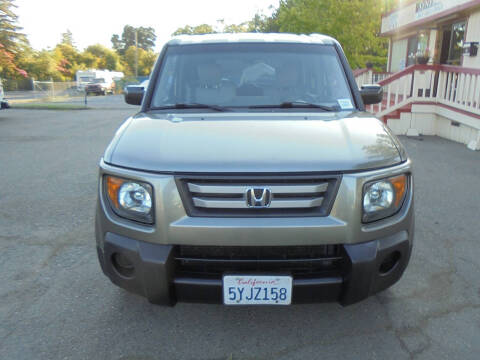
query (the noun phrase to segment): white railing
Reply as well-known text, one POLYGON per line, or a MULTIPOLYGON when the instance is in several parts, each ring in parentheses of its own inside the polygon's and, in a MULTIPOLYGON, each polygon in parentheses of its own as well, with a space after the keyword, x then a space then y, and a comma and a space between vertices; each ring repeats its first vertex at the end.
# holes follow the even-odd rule
POLYGON ((450 67, 453 69, 440 69, 438 73, 437 102, 456 108, 480 115, 480 70, 473 71, 469 72, 465 71, 458 67, 450 67))
POLYGON ((367 106, 367 110, 381 117, 411 103, 439 103, 480 116, 480 70, 459 67, 439 65, 413 65, 404 70, 378 82, 382 86, 384 94, 382 103, 367 106))
POLYGON ((377 83, 383 80, 392 75, 392 73, 386 72, 373 72, 372 75, 372 83, 376 84, 377 83))
POLYGON ((370 69, 358 69, 353 71, 356 83, 357 83, 358 88, 361 88, 362 85, 367 84, 371 84, 372 74, 372 70, 370 69))
POLYGON ((374 71, 371 69, 358 69, 353 71, 356 82, 358 87, 361 88, 362 85, 367 84, 375 84, 391 75, 391 73, 385 72, 378 72, 374 71))

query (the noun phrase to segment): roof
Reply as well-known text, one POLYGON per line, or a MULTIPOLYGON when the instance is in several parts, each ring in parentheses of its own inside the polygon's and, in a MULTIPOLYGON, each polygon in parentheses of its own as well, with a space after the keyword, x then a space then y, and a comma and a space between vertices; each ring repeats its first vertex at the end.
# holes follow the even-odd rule
POLYGON ((230 43, 235 42, 239 43, 244 42, 267 42, 272 43, 276 42, 283 43, 297 43, 330 44, 339 43, 334 38, 320 34, 300 35, 284 33, 215 33, 217 34, 193 35, 181 35, 172 38, 167 44, 172 45, 195 44, 224 43, 230 43))

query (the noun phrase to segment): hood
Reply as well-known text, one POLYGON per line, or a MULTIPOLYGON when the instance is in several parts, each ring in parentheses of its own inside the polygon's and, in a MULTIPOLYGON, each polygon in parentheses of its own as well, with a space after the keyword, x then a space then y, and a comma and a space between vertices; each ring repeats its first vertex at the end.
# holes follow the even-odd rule
POLYGON ((378 119, 364 113, 330 113, 280 114, 262 113, 150 114, 141 113, 126 121, 119 130, 105 153, 104 161, 112 165, 148 171, 169 172, 205 172, 228 173, 353 171, 389 166, 402 162, 398 142, 378 119))

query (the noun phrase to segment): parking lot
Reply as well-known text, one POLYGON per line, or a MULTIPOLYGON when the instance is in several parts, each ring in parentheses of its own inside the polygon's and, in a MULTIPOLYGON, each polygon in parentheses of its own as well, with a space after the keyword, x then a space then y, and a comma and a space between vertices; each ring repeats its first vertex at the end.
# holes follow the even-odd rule
POLYGON ((181 303, 172 308, 151 305, 145 299, 116 288, 101 272, 96 255, 94 233, 94 213, 97 183, 97 164, 106 146, 123 120, 137 109, 123 104, 119 96, 110 96, 94 109, 74 111, 25 110, 11 109, 0 113, 0 359, 120 359, 124 360, 187 359, 478 359, 480 355, 480 153, 468 150, 465 146, 435 137, 401 138, 414 162, 416 193, 416 238, 411 262, 402 279, 393 288, 345 309, 337 304, 296 305, 289 307, 232 307, 181 303))

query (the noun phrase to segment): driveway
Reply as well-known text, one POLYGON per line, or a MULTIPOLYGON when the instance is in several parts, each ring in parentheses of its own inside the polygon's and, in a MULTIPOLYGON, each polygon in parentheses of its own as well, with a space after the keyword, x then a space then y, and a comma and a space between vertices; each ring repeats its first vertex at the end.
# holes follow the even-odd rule
POLYGON ((420 139, 401 138, 414 161, 416 173, 416 238, 412 260, 402 279, 393 288, 353 306, 343 308, 337 304, 298 305, 290 307, 226 307, 214 305, 180 304, 172 308, 150 305, 145 299, 128 293, 114 286, 101 272, 96 256, 93 230, 97 164, 103 151, 119 125, 135 109, 112 105, 109 109, 62 111, 7 110, 0 113, 0 359, 260 359, 478 359, 480 351, 480 152, 472 152, 463 145, 432 137, 420 139))

